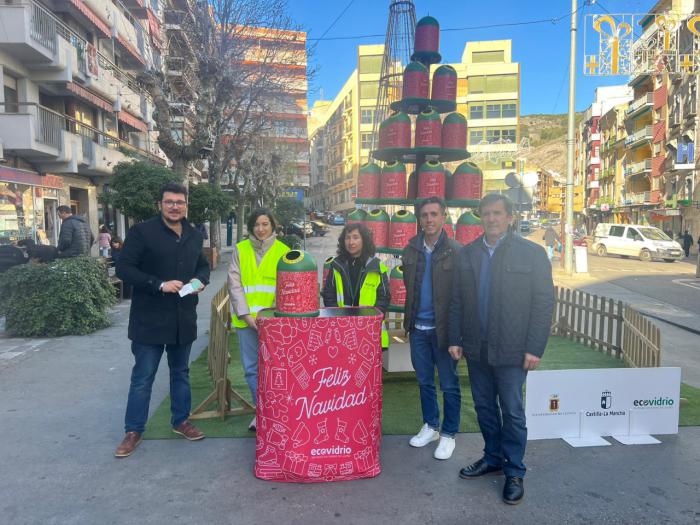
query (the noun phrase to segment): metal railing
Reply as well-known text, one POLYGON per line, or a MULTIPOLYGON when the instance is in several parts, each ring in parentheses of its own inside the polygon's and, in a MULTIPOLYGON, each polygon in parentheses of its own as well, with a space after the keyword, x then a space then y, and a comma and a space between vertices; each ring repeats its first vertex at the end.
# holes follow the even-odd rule
POLYGON ((36 3, 32 2, 31 7, 31 11, 30 34, 33 40, 48 49, 55 54, 57 49, 56 34, 56 23, 55 19, 51 13, 40 5, 36 3))
POLYGON ((626 111, 626 115, 629 115, 648 104, 653 104, 653 93, 650 92, 637 99, 631 104, 629 106, 626 111))
POLYGON ((645 171, 650 171, 652 166, 651 165, 651 159, 647 159, 640 162, 625 165, 625 176, 629 176, 644 172, 645 171))
POLYGON ((632 193, 627 193, 625 197, 625 202, 628 204, 640 204, 647 203, 651 202, 651 191, 646 191, 642 192, 632 193))
POLYGON ((629 145, 645 139, 651 139, 653 135, 653 125, 648 125, 629 136, 625 140, 625 145, 629 145))
POLYGON ((37 105, 37 124, 35 132, 35 139, 42 143, 60 150, 62 149, 61 136, 61 132, 65 127, 65 120, 62 115, 42 106, 37 105))

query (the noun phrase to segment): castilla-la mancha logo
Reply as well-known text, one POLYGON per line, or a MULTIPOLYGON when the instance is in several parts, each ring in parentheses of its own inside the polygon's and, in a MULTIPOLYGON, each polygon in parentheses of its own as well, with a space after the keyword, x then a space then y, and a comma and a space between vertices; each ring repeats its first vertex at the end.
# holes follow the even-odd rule
POLYGON ((610 409, 612 405, 612 401, 611 392, 607 390, 606 390, 602 392, 601 397, 600 405, 602 409, 610 409))
POLYGON ((560 407, 559 398, 558 394, 552 394, 551 396, 550 394, 549 405, 549 411, 552 412, 558 412, 560 407))

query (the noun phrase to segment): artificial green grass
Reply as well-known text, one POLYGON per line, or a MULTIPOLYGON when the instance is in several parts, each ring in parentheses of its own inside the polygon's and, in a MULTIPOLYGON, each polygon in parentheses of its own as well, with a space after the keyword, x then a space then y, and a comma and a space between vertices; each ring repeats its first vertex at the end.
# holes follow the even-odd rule
MULTIPOLYGON (((410 435, 422 426, 422 420, 418 388, 414 372, 388 373, 385 370, 383 380, 382 430, 384 434, 410 435)), ((622 361, 603 353, 561 337, 551 337, 540 365, 542 370, 571 369, 610 368, 624 367, 622 361)), ((223 422, 217 418, 197 420, 196 425, 210 437, 253 437, 254 433, 246 429, 253 415, 228 416, 223 422)), ((190 379, 194 408, 213 390, 207 367, 206 349, 190 366, 190 379)), ((462 405, 460 432, 479 432, 472 400, 465 361, 461 359, 458 370, 462 391, 462 405)), ((166 397, 150 419, 144 435, 146 439, 178 438, 170 429, 170 398, 166 397)), ((689 403, 681 406, 679 425, 684 426, 700 426, 700 389, 681 384, 681 397, 687 398, 689 403)), ((250 393, 244 379, 239 354, 237 337, 230 337, 231 343, 229 377, 235 389, 250 401, 250 393)), ((442 397, 439 393, 438 400, 442 412, 442 397)))

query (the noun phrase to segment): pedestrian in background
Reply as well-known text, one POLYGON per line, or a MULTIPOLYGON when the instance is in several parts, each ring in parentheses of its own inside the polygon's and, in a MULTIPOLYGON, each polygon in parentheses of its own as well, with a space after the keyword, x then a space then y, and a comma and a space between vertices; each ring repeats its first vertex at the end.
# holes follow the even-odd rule
POLYGON ((187 202, 187 188, 172 181, 163 186, 158 206, 160 215, 132 227, 129 231, 116 266, 116 274, 125 284, 133 286, 128 332, 135 363, 132 372, 125 418, 125 437, 114 453, 119 458, 130 456, 141 441, 148 415, 152 386, 163 352, 166 352, 170 375, 171 423, 172 431, 191 441, 204 439, 204 434, 189 421, 191 406, 191 393, 189 379, 189 361, 191 346, 197 336, 197 313, 198 296, 209 282, 210 268, 202 250, 203 238, 186 220, 187 202), (189 283, 192 287, 191 293, 181 296, 179 292, 189 283))
POLYGON ((553 258, 555 249, 560 243, 560 236, 554 229, 551 225, 548 225, 544 233, 543 238, 545 243, 547 256, 550 262, 553 258))
POLYGON ((109 256, 111 236, 106 226, 102 225, 99 232, 98 236, 98 240, 99 252, 100 256, 105 258, 109 256))
MULTIPOLYGON (((363 306, 377 307, 385 316, 389 305, 390 299, 388 269, 375 255, 376 250, 370 232, 364 225, 355 223, 345 226, 341 232, 338 241, 337 255, 331 263, 331 269, 323 286, 322 295, 325 307, 363 306)), ((383 322, 381 337, 382 348, 387 349, 389 345, 388 330, 383 322)))
POLYGON ((417 211, 421 232, 410 240, 403 252, 402 261, 406 294, 404 326, 409 335, 411 360, 419 386, 423 425, 417 434, 410 439, 409 444, 414 447, 423 447, 439 439, 439 443, 433 454, 436 459, 445 460, 451 457, 455 448, 455 436, 459 429, 461 396, 456 360, 448 353, 448 322, 454 275, 460 244, 448 237, 444 231, 446 204, 441 198, 431 197, 421 202, 417 211), (443 419, 440 427, 440 415, 434 378, 436 368, 443 396, 443 419))
POLYGON ((122 239, 118 236, 114 236, 111 240, 110 245, 110 254, 112 261, 116 264, 121 256, 121 252, 123 248, 123 243, 122 239))
POLYGON ((466 356, 473 400, 479 425, 485 444, 482 458, 462 469, 459 476, 465 480, 503 471, 506 477, 502 496, 505 503, 518 504, 524 496, 523 480, 526 470, 523 460, 527 438, 526 420, 523 405, 523 387, 528 371, 536 369, 547 345, 554 302, 551 267, 542 248, 537 244, 508 232, 508 226, 513 218, 513 202, 502 194, 488 194, 480 201, 479 210, 485 234, 460 250, 454 282, 449 324, 449 350, 454 358, 466 356))
POLYGON ((58 257, 65 258, 86 255, 90 255, 90 250, 95 241, 94 236, 84 218, 72 214, 71 207, 64 205, 60 205, 57 209, 58 216, 62 221, 58 242, 58 257))
POLYGON ((685 257, 689 257, 690 253, 690 249, 693 243, 693 239, 688 230, 686 229, 682 237, 682 243, 685 254, 685 257))
MULTIPOLYGON (((228 274, 228 286, 232 318, 232 324, 235 328, 239 343, 240 355, 246 381, 249 387, 254 406, 257 402, 258 358, 258 333, 255 320, 260 310, 271 307, 275 304, 277 265, 279 261, 290 249, 276 237, 277 224, 271 211, 263 207, 253 210, 247 221, 248 238, 238 243, 232 253, 228 274)), ((248 428, 252 431, 256 430, 256 418, 252 419, 248 428)))

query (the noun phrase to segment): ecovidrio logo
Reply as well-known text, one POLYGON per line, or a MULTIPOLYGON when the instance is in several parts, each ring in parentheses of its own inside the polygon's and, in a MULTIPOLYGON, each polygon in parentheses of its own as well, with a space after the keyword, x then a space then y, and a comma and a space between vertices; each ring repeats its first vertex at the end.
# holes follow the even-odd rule
POLYGON ((669 408, 674 406, 675 402, 673 398, 665 396, 659 396, 649 399, 637 399, 633 401, 633 406, 636 408, 669 408))

